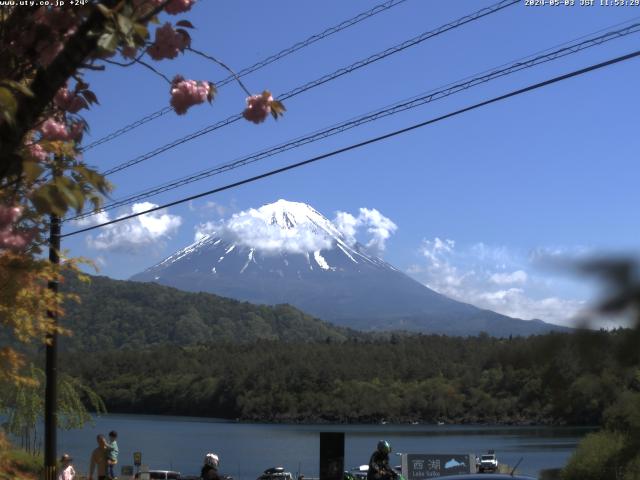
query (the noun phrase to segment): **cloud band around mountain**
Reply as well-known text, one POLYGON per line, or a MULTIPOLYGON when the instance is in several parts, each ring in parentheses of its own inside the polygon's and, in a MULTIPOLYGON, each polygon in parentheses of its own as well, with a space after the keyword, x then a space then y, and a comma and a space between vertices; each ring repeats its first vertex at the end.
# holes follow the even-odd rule
POLYGON ((240 245, 255 248, 266 254, 291 253, 303 253, 334 248, 336 239, 341 236, 341 240, 351 245, 355 244, 359 237, 366 237, 365 244, 370 250, 379 255, 385 250, 386 242, 397 229, 396 224, 375 209, 360 208, 357 216, 342 211, 338 211, 333 222, 322 216, 306 205, 282 201, 282 205, 289 206, 290 210, 273 211, 273 203, 256 209, 252 208, 236 213, 227 219, 200 223, 196 226, 194 240, 198 241, 208 235, 219 236, 232 240, 240 245), (289 221, 293 222, 289 226, 281 224, 289 221))

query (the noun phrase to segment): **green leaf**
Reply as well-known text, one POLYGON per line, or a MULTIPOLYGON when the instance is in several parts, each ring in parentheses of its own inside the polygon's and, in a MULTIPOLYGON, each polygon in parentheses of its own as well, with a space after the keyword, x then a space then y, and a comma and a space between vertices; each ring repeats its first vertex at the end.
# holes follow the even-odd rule
POLYGON ((209 88, 210 86, 209 91, 207 97, 208 102, 211 103, 217 93, 217 89, 214 83, 212 82, 208 82, 209 88))
POLYGON ((142 24, 138 23, 135 23, 133 27, 135 35, 141 40, 143 41, 149 38, 149 32, 146 26, 142 24))
POLYGON ((128 17, 124 15, 118 14, 117 17, 117 24, 119 29, 125 36, 129 36, 134 28, 134 24, 132 20, 128 17))
POLYGON ((26 96, 30 97, 34 96, 33 92, 28 88, 20 83, 9 79, 5 79, 1 81, 0 80, 0 84, 3 84, 10 88, 21 93, 26 96))
POLYGON ((286 111, 286 109, 282 103, 282 102, 275 100, 273 100, 270 105, 271 109, 271 114, 276 121, 279 117, 283 115, 284 111, 286 111))
POLYGON ((96 6, 101 13, 107 18, 111 18, 113 15, 113 11, 101 3, 98 3, 96 6))
POLYGON ((43 214, 47 214, 52 213, 49 207, 49 201, 47 195, 44 194, 46 192, 38 191, 31 195, 31 201, 38 213, 43 214))
POLYGON ((47 183, 31 195, 31 200, 39 213, 44 214, 54 214, 62 217, 66 212, 68 208, 68 205, 55 186, 51 183, 47 183))
POLYGON ((44 169, 38 162, 34 161, 24 161, 23 164, 23 172, 25 176, 27 183, 32 183, 43 173, 44 169))
POLYGON ((97 43, 98 47, 102 50, 110 53, 115 52, 118 44, 118 37, 115 32, 110 33, 105 33, 100 36, 97 43))
POLYGON ((55 188, 55 186, 51 186, 50 192, 49 196, 51 201, 51 205, 50 206, 53 213, 61 217, 65 215, 69 208, 69 202, 67 201, 67 197, 66 192, 59 188, 55 188))
POLYGON ((80 186, 69 177, 57 177, 54 182, 56 188, 65 201, 67 205, 73 207, 78 213, 84 205, 85 199, 84 195, 80 188, 80 186))
POLYGON ((0 87, 0 109, 5 117, 13 119, 17 110, 18 104, 12 91, 4 87, 0 87))

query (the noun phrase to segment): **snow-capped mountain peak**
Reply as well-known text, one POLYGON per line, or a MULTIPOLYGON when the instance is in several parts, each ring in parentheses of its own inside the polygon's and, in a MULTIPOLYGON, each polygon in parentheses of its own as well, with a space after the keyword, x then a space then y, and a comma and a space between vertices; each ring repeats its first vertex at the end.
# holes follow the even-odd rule
POLYGON ((281 199, 275 202, 261 206, 257 209, 251 209, 247 212, 255 218, 262 220, 268 225, 277 226, 283 229, 290 230, 309 229, 319 234, 323 233, 329 236, 337 239, 344 240, 342 233, 337 229, 333 223, 308 204, 281 199))
MULTIPOLYGON (((335 224, 307 204, 279 200, 271 204, 237 213, 227 220, 211 224, 198 240, 154 266, 134 276, 133 280, 152 281, 190 291, 209 292, 241 300, 269 304, 289 303, 323 319, 358 328, 393 328, 451 332, 464 335, 490 330, 504 333, 534 330, 511 326, 515 320, 446 298, 414 280, 374 255, 350 236, 342 234, 335 224)), ((519 321, 528 326, 532 323, 519 321)))
POLYGON ((194 243, 180 250, 147 271, 155 273, 153 278, 157 280, 161 278, 163 270, 178 262, 184 266, 192 262, 194 271, 199 271, 204 257, 212 264, 206 269, 217 276, 228 274, 230 269, 235 273, 246 274, 255 269, 265 268, 280 275, 295 270, 295 275, 301 277, 314 272, 328 272, 353 268, 361 268, 365 265, 377 268, 394 268, 366 250, 362 245, 349 241, 332 222, 308 204, 280 199, 275 202, 241 212, 218 224, 194 243))

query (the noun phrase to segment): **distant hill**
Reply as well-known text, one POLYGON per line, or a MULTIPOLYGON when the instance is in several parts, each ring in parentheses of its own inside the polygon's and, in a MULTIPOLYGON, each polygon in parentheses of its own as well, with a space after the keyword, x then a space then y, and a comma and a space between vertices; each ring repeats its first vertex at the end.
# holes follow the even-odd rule
POLYGON ((484 332, 500 337, 533 335, 570 329, 538 320, 527 321, 513 318, 451 299, 428 288, 370 252, 362 245, 346 238, 330 220, 307 204, 280 200, 253 210, 240 224, 248 219, 252 222, 250 232, 242 236, 232 229, 223 227, 175 253, 156 265, 132 277, 135 281, 154 282, 193 292, 207 292, 259 304, 291 304, 309 314, 338 325, 368 331, 404 330, 417 332, 469 336, 484 332))
POLYGON ((262 339, 295 342, 342 341, 355 333, 344 328, 337 327, 312 317, 289 305, 266 306, 237 301, 206 293, 191 293, 160 285, 118 280, 97 276, 88 284, 69 280, 63 284, 62 289, 79 293, 82 299, 81 304, 69 303, 62 321, 64 327, 71 329, 74 333, 72 337, 61 337, 63 348, 68 350, 95 351, 110 349, 133 349, 164 344, 183 346, 215 342, 246 343, 262 339))

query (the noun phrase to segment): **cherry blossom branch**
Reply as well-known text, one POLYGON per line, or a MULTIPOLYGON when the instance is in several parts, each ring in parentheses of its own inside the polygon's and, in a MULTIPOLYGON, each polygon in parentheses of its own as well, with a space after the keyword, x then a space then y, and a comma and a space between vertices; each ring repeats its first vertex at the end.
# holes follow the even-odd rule
POLYGON ((164 79, 167 83, 172 84, 171 80, 165 75, 152 66, 143 61, 137 58, 131 62, 127 64, 112 60, 104 59, 105 62, 111 64, 123 67, 128 67, 135 63, 139 64, 147 68, 157 75, 164 79))
POLYGON ((140 18, 139 21, 146 24, 148 22, 155 16, 161 12, 167 5, 172 0, 165 0, 148 13, 140 18))
MULTIPOLYGON (((38 69, 35 77, 29 86, 34 96, 19 96, 15 117, 15 122, 11 124, 7 122, 0 123, 0 143, 2 147, 0 155, 0 164, 4 166, 0 172, 0 178, 12 172, 21 173, 22 169, 21 158, 15 153, 26 133, 67 80, 91 54, 96 51, 98 38, 90 32, 102 30, 106 21, 105 16, 95 7, 86 20, 78 28, 75 34, 70 37, 63 49, 51 63, 48 67, 38 69)), ((108 8, 113 7, 117 0, 104 0, 103 5, 108 8)))
MULTIPOLYGON (((140 61, 143 56, 147 53, 148 48, 145 48, 140 54, 129 62, 127 63, 118 63, 114 61, 110 62, 113 63, 119 66, 125 67, 129 67, 140 61)), ((120 49, 120 52, 122 56, 122 49, 120 49)))
POLYGON ((232 69, 222 62, 212 56, 188 46, 186 50, 190 51, 195 54, 199 55, 207 59, 212 61, 220 66, 232 74, 237 82, 247 95, 250 96, 252 95, 242 82, 239 77, 232 69))
POLYGON ((96 65, 84 63, 80 65, 80 68, 96 71, 103 71, 105 70, 105 66, 103 65, 96 65))

